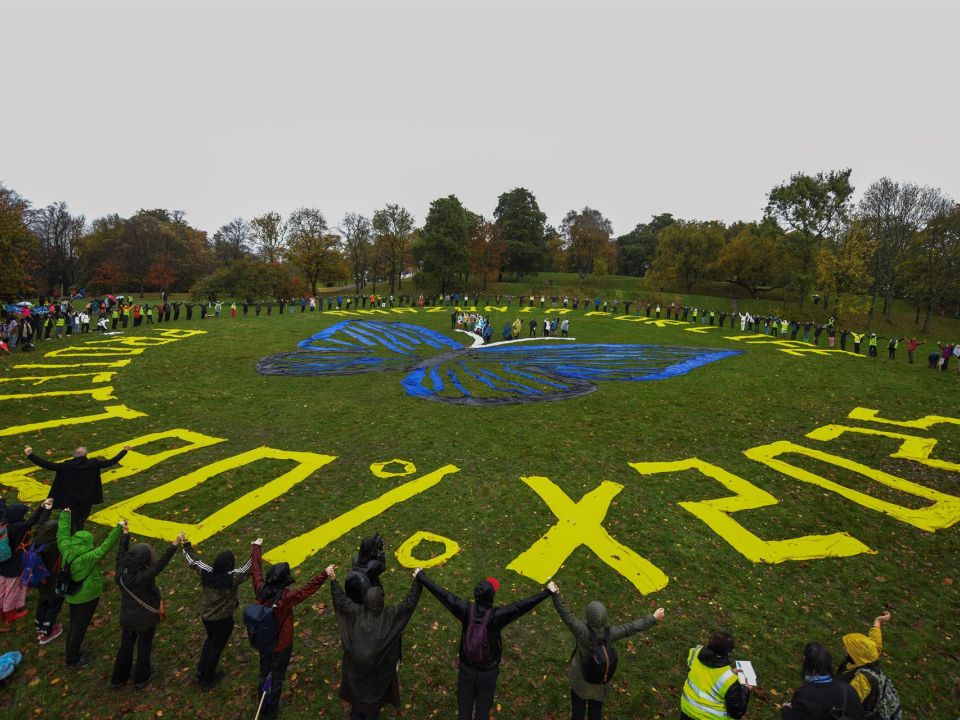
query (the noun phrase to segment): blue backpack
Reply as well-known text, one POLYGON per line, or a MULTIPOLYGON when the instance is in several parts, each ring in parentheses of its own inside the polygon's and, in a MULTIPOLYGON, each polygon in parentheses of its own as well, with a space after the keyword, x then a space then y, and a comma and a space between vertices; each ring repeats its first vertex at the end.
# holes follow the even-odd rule
POLYGON ((272 652, 277 642, 277 627, 274 612, 274 605, 266 605, 258 603, 246 605, 243 615, 244 622, 251 645, 258 650, 266 652, 272 652))
POLYGON ((21 582, 23 586, 31 588, 38 588, 48 583, 51 576, 51 572, 46 566, 41 555, 46 546, 46 544, 38 546, 32 541, 29 546, 24 549, 23 560, 23 568, 21 576, 21 582))

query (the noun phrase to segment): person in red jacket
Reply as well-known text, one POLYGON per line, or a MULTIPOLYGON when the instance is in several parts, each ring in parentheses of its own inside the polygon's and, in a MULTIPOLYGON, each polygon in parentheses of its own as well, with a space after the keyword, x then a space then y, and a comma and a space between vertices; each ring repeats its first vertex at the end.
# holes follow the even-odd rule
POLYGON ((272 651, 260 651, 259 680, 256 700, 259 705, 260 696, 268 675, 272 678, 268 696, 265 700, 260 717, 264 720, 275 718, 279 711, 283 683, 293 648, 293 608, 317 592, 335 568, 331 565, 325 570, 311 578, 309 582, 295 590, 287 589, 294 582, 287 562, 272 565, 264 578, 262 570, 262 537, 252 542, 252 579, 257 603, 274 607, 274 619, 277 629, 277 642, 272 651))
POLYGON ((917 348, 924 343, 919 341, 915 338, 911 338, 906 342, 908 354, 908 362, 913 365, 914 359, 914 353, 917 348))

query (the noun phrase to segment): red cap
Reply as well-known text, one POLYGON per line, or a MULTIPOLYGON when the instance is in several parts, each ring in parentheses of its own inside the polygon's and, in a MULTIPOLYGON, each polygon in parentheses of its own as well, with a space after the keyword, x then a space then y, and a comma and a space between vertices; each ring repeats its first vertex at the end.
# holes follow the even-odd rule
POLYGON ((485 580, 490 583, 496 593, 500 590, 500 585, 497 579, 493 577, 489 577, 485 580))

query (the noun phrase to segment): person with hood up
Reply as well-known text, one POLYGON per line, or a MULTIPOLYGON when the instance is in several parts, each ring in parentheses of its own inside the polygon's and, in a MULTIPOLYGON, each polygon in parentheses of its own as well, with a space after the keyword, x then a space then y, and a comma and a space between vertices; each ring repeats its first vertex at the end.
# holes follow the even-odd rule
POLYGON ((400 706, 398 668, 402 653, 402 633, 413 614, 423 589, 415 579, 406 597, 397 605, 385 607, 383 589, 380 585, 369 588, 363 598, 362 605, 352 601, 339 585, 331 568, 330 573, 332 598, 344 651, 339 697, 351 704, 350 720, 376 720, 383 705, 389 703, 395 706, 400 706))
POLYGON ((606 638, 610 644, 634 634, 645 631, 663 619, 665 612, 661 607, 649 616, 616 626, 608 626, 608 615, 605 606, 597 601, 589 602, 585 612, 585 622, 575 617, 565 603, 556 584, 552 580, 547 587, 552 594, 554 607, 575 638, 576 646, 570 659, 569 674, 572 720, 600 720, 607 691, 607 684, 589 682, 584 676, 582 668, 582 658, 588 657, 593 653, 595 640, 606 638))
POLYGON ((260 604, 272 606, 277 633, 277 641, 272 651, 260 651, 258 691, 255 698, 259 705, 260 693, 269 675, 271 679, 269 694, 264 703, 261 719, 266 720, 276 717, 279 712, 283 684, 293 649, 293 608, 317 592, 334 570, 334 565, 312 577, 309 582, 294 591, 287 588, 294 582, 288 563, 283 562, 272 565, 264 577, 262 570, 262 537, 252 543, 252 577, 256 600, 260 604))
POLYGON ((477 583, 474 589, 474 603, 469 603, 437 585, 419 567, 414 575, 462 625, 461 640, 459 646, 458 682, 457 689, 458 720, 487 720, 492 707, 502 653, 501 631, 508 625, 521 617, 552 594, 545 589, 536 594, 506 606, 494 606, 495 595, 499 588, 499 582, 491 577, 477 583), (485 637, 486 642, 479 649, 476 642, 468 642, 469 638, 485 637))
POLYGON ((94 547, 92 534, 84 529, 71 534, 72 519, 70 508, 64 508, 59 515, 56 539, 61 555, 61 574, 65 573, 78 587, 65 597, 69 607, 70 623, 67 636, 65 660, 67 670, 75 670, 87 666, 92 660, 92 656, 82 652, 82 644, 88 627, 96 610, 103 587, 103 580, 98 563, 118 542, 124 522, 118 523, 99 547, 94 547))
POLYGON ((6 532, 11 554, 7 560, 0 562, 0 617, 7 626, 27 615, 28 611, 25 606, 26 592, 27 588, 21 581, 23 566, 23 544, 31 529, 36 523, 46 521, 53 503, 49 498, 27 519, 28 506, 18 503, 0 509, 3 516, 0 520, 6 527, 6 532))
POLYGON ((863 720, 864 714, 860 700, 849 685, 835 679, 832 672, 833 664, 829 651, 822 644, 811 642, 804 647, 802 673, 805 684, 796 690, 791 701, 781 706, 781 720, 832 720, 841 717, 851 720, 863 720))
POLYGON ((44 645, 56 639, 62 634, 63 628, 57 621, 64 599, 55 592, 61 561, 61 555, 56 541, 57 521, 48 520, 40 525, 33 537, 33 544, 40 553, 44 566, 50 574, 49 579, 38 588, 38 599, 35 616, 35 624, 38 643, 44 645))
POLYGON ((112 689, 120 689, 128 682, 133 666, 133 681, 137 690, 143 689, 151 680, 151 668, 150 661, 153 640, 157 626, 165 614, 161 595, 156 583, 156 576, 165 569, 185 537, 182 532, 157 560, 149 544, 139 543, 130 546, 130 536, 126 521, 123 521, 121 539, 117 557, 115 578, 120 590, 120 614, 121 642, 117 652, 111 679, 112 689), (135 648, 137 657, 135 668, 133 662, 135 648))
MULTIPOLYGON (((837 670, 837 678, 851 685, 862 704, 866 717, 874 717, 880 702, 886 700, 886 696, 890 694, 896 699, 896 693, 880 666, 880 656, 883 644, 881 625, 890 620, 889 610, 875 618, 868 636, 858 633, 847 634, 841 639, 847 654, 837 670)), ((891 717, 899 718, 900 714, 899 702, 895 702, 896 708, 891 710, 891 717)))
POLYGON ((383 587, 379 577, 386 569, 386 561, 383 540, 380 534, 362 538, 358 553, 353 559, 351 571, 345 579, 345 590, 348 598, 358 605, 362 604, 365 593, 372 587, 383 587))
POLYGON ((683 688, 680 702, 681 720, 715 720, 728 717, 736 719, 741 718, 746 712, 749 699, 749 687, 741 683, 729 657, 735 646, 733 637, 725 631, 718 630, 713 632, 706 646, 696 646, 689 651, 686 661, 690 669, 683 688))
POLYGON ((234 613, 239 604, 237 595, 239 586, 251 575, 252 559, 248 559, 241 567, 236 568, 234 553, 230 550, 225 550, 218 554, 211 566, 203 562, 197 555, 190 542, 185 540, 183 547, 184 556, 190 566, 198 573, 201 582, 203 601, 201 617, 207 636, 201 652, 196 675, 198 686, 203 690, 212 690, 222 679, 225 673, 217 670, 219 659, 232 634, 235 622, 234 613))
POLYGON ((48 496, 54 500, 53 509, 72 508, 73 533, 83 529, 85 522, 91 511, 92 506, 103 502, 101 471, 120 462, 130 449, 128 444, 114 458, 88 458, 86 446, 78 446, 73 452, 73 456, 70 460, 60 463, 50 462, 34 454, 31 447, 26 447, 23 452, 31 462, 40 467, 56 473, 48 496))

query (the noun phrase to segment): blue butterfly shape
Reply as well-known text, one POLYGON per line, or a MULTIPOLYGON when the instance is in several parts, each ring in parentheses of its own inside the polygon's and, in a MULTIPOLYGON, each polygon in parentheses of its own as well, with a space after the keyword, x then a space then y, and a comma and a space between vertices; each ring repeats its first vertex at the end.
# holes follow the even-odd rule
POLYGON ((298 343, 298 350, 262 358, 256 368, 262 374, 291 375, 348 375, 374 372, 405 371, 401 384, 408 395, 432 401, 471 405, 495 405, 564 400, 596 391, 598 381, 638 381, 661 380, 685 374, 698 367, 740 353, 740 351, 641 344, 586 344, 563 338, 534 338, 485 344, 474 334, 474 346, 466 346, 439 332, 410 323, 346 319, 298 343))

